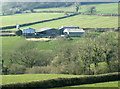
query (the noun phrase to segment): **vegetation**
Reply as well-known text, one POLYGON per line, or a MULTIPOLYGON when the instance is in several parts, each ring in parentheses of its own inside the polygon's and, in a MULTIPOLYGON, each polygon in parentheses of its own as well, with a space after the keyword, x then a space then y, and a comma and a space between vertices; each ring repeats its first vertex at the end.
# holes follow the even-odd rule
POLYGON ((32 12, 34 12, 34 9, 37 8, 46 8, 59 7, 63 7, 64 5, 64 7, 72 5, 72 3, 68 2, 70 3, 65 2, 61 2, 57 3, 58 2, 51 2, 53 3, 49 2, 9 2, 7 3, 6 1, 5 4, 4 2, 2 6, 3 10, 2 15, 10 15, 19 13, 23 13, 24 11, 29 10, 32 12))
MULTIPOLYGON (((96 16, 82 15, 78 15, 76 16, 75 16, 63 19, 53 21, 42 23, 37 24, 33 25, 31 25, 31 27, 37 29, 42 28, 47 26, 53 28, 60 28, 61 26, 68 25, 68 26, 71 25, 75 25, 80 27, 81 28, 117 28, 118 26, 118 17, 106 17, 96 16)), ((21 27, 23 28, 27 28, 27 26, 25 27, 21 27)))
MULTIPOLYGON (((96 14, 118 14, 118 3, 101 3, 97 4, 99 3, 95 3, 91 4, 93 3, 89 4, 91 3, 87 4, 83 4, 81 3, 80 7, 79 12, 83 12, 82 13, 86 12, 86 9, 89 7, 96 7, 96 14)), ((38 9, 34 9, 34 11, 71 11, 75 12, 76 8, 75 10, 75 5, 67 7, 65 7, 53 8, 49 8, 45 9, 47 8, 38 9)))
POLYGON ((59 78, 63 78, 72 77, 83 76, 85 75, 72 75, 58 74, 25 74, 23 75, 2 75, 2 84, 6 84, 15 83, 21 83, 35 81, 37 81, 40 80, 38 81, 43 80, 52 79, 59 78), (14 77, 14 81, 13 79, 14 77))
MULTIPOLYGON (((76 89, 79 88, 79 89, 86 89, 87 87, 89 87, 89 89, 97 89, 93 87, 102 87, 103 88, 103 87, 118 87, 119 81, 112 81, 112 82, 110 81, 110 82, 95 83, 95 84, 84 84, 84 85, 77 85, 77 86, 68 86, 69 87, 51 88, 51 89, 74 89, 75 87, 76 89), (86 88, 85 87, 86 87, 86 88)), ((117 89, 117 88, 114 88, 114 89, 117 89)))
MULTIPOLYGON (((116 51, 118 47, 117 40, 118 40, 117 36, 117 32, 104 32, 95 36, 88 31, 83 37, 79 39, 73 38, 73 40, 55 40, 47 42, 28 42, 18 37, 17 40, 14 36, 13 38, 14 43, 13 43, 11 43, 11 47, 9 44, 4 43, 5 39, 4 37, 3 46, 3 59, 5 63, 3 66, 8 68, 6 72, 4 73, 3 71, 3 74, 18 74, 19 72, 15 68, 14 66, 18 66, 18 70, 19 69, 22 71, 20 73, 56 73, 61 74, 59 73, 68 74, 99 74, 113 72, 117 72, 118 70, 118 62, 117 51, 116 51), (5 47, 5 44, 9 46, 8 47, 10 49, 5 50, 7 47, 5 47), (15 41, 16 42, 18 43, 15 44, 15 41), (20 41, 21 43, 19 44, 20 41), (15 45, 14 47, 13 44, 15 45), (9 67, 12 66, 14 67, 9 67), (104 43, 104 47, 103 45, 104 43)), ((96 32, 92 32, 95 34, 96 34, 96 32)), ((8 42, 11 41, 10 39, 8 42)))
MULTIPOLYGON (((53 75, 48 77, 49 78, 45 78, 48 80, 46 80, 42 78, 41 79, 43 80, 38 80, 38 79, 33 81, 33 79, 31 82, 28 80, 32 78, 26 79, 30 82, 26 82, 22 80, 22 83, 20 83, 20 81, 17 83, 14 82, 14 83, 3 84, 2 87, 3 88, 7 88, 5 87, 10 88, 15 88, 19 89, 21 88, 25 88, 25 89, 29 87, 32 88, 34 87, 34 89, 39 88, 51 88, 56 87, 60 86, 59 87, 67 85, 69 86, 72 85, 84 84, 89 83, 93 84, 92 83, 104 82, 109 81, 113 81, 117 80, 118 82, 118 73, 113 73, 109 74, 97 75, 87 76, 89 75, 85 76, 79 76, 75 77, 75 76, 73 77, 72 75, 72 78, 70 74, 68 78, 68 75, 67 78, 63 78, 66 76, 64 74, 62 77, 60 76, 57 78, 54 77, 53 76, 54 74, 53 75), (50 77, 53 77, 52 80, 50 77)), ((22 79, 23 75, 22 76, 20 75, 16 75, 16 77, 14 78, 19 79, 19 77, 21 77, 22 79)), ((46 76, 48 76, 47 74, 46 76)), ((37 76, 38 78, 38 75, 37 76)))
POLYGON ((19 31, 15 31, 17 32, 15 33, 17 36, 21 36, 22 35, 22 31, 21 30, 17 30, 19 31))
POLYGON ((55 18, 59 17, 64 16, 64 13, 25 13, 23 14, 18 14, 6 16, 2 16, 2 27, 7 26, 15 25, 20 24, 28 23, 38 21, 49 19, 55 18))

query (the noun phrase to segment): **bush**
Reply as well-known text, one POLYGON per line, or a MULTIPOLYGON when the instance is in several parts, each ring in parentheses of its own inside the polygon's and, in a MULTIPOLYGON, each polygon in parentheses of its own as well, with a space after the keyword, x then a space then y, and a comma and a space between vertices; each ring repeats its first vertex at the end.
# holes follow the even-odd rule
POLYGON ((22 35, 22 31, 21 30, 17 30, 19 31, 15 31, 17 32, 15 33, 17 36, 21 36, 22 35))
POLYGON ((9 74, 24 74, 26 69, 26 67, 22 65, 13 64, 9 67, 8 72, 9 70, 9 74))
POLYGON ((40 73, 45 74, 46 74, 50 73, 50 67, 45 66, 41 67, 37 66, 33 66, 35 67, 29 68, 26 70, 26 73, 31 74, 42 74, 40 73))

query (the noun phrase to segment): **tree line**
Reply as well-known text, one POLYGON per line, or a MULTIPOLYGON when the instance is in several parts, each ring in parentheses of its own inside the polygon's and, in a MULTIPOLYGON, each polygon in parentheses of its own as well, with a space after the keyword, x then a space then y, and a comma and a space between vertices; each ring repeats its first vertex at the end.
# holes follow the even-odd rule
MULTIPOLYGON (((59 43, 60 45, 55 47, 54 50, 39 50, 36 48, 36 44, 33 42, 26 42, 26 41, 22 43, 13 51, 9 53, 9 52, 3 53, 3 59, 4 60, 6 59, 10 61, 6 64, 8 65, 4 65, 4 61, 3 60, 3 70, 3 74, 12 74, 31 73, 44 73, 69 74, 90 74, 88 75, 107 73, 120 71, 119 70, 118 63, 119 65, 118 58, 118 43, 117 32, 111 31, 107 31, 109 32, 104 32, 97 36, 93 36, 93 34, 88 34, 91 32, 86 33, 82 39, 83 40, 79 40, 72 43, 68 43, 62 44, 63 40, 62 39, 58 41, 58 45, 59 43)), ((73 40, 71 39, 72 40, 67 40, 69 41, 73 40)))

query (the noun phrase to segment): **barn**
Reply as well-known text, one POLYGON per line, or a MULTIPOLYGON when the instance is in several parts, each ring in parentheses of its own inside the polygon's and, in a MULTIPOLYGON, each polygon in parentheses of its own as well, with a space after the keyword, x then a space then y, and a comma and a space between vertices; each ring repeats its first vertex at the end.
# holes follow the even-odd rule
POLYGON ((64 30, 67 29, 79 29, 79 27, 77 26, 61 26, 63 27, 59 28, 60 34, 64 34, 64 30))
POLYGON ((85 31, 82 29, 66 29, 62 32, 66 35, 68 35, 72 37, 81 37, 84 33, 85 31))
POLYGON ((59 34, 59 30, 53 28, 47 27, 43 28, 42 28, 35 31, 37 37, 55 37, 59 34))
POLYGON ((28 37, 33 37, 35 33, 35 29, 29 28, 25 29, 23 29, 23 36, 28 37))

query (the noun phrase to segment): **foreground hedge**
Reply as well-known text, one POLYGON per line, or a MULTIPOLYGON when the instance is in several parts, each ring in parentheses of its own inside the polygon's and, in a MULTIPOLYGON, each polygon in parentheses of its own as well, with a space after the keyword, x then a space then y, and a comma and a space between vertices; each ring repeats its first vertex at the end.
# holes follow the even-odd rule
POLYGON ((115 73, 104 74, 98 75, 90 75, 82 77, 65 78, 50 79, 48 80, 36 81, 23 83, 7 84, 2 85, 2 89, 39 89, 37 88, 42 89, 49 88, 58 87, 69 86, 73 85, 88 84, 103 82, 113 81, 120 80, 120 76, 117 72, 115 73))

